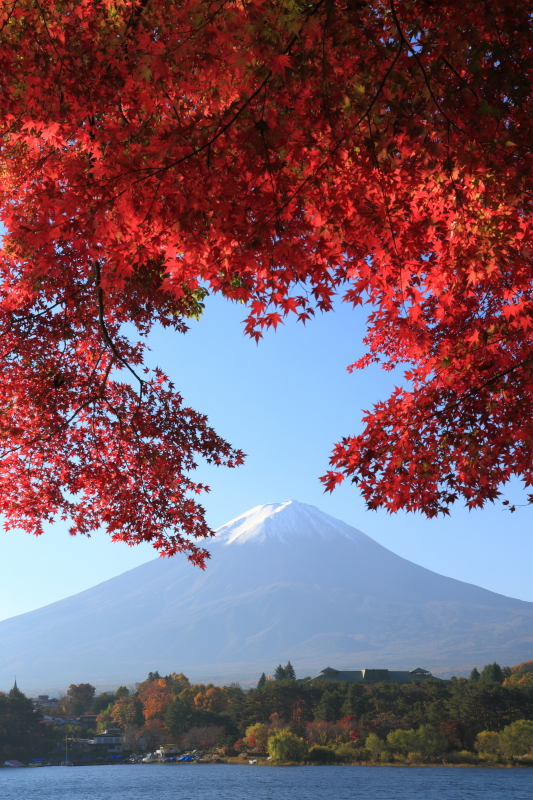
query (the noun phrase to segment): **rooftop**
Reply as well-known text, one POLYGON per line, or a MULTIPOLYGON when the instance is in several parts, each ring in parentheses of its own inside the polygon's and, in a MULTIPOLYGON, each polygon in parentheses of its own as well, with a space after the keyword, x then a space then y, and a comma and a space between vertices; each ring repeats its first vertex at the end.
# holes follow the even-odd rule
POLYGON ((335 680, 345 682, 365 684, 366 685, 383 681, 394 683, 410 683, 428 679, 434 677, 429 671, 419 667, 409 671, 392 670, 381 668, 366 668, 359 670, 339 670, 329 667, 325 667, 313 680, 335 680))

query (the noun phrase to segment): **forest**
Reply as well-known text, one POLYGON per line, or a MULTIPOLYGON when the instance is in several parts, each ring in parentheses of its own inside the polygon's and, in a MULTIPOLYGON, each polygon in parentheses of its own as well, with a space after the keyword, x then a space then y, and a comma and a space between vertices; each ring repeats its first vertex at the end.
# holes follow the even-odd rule
MULTIPOLYGON (((83 714, 97 714, 97 731, 116 726, 123 730, 125 752, 151 751, 169 741, 184 749, 216 750, 217 756, 230 759, 269 755, 276 761, 345 761, 352 762, 441 761, 469 763, 517 759, 526 764, 533 748, 533 661, 503 669, 496 663, 486 665, 480 672, 474 667, 469 678, 432 679, 406 684, 380 682, 370 686, 307 678, 297 680, 292 665, 278 666, 271 680, 263 673, 256 687, 245 690, 238 685, 192 684, 182 672, 163 676, 153 671, 141 684, 95 695, 95 689, 89 684, 71 685, 54 712, 60 714, 70 707, 83 714)), ((15 752, 43 750, 62 734, 41 723, 41 716, 17 688, 0 695, 0 744, 6 758, 15 752)))

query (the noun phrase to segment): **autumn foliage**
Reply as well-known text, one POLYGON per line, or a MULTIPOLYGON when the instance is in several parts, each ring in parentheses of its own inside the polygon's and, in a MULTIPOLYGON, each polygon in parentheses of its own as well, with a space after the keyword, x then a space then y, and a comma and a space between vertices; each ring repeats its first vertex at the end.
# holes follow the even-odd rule
POLYGON ((152 542, 163 554, 183 550, 199 565, 206 557, 196 540, 210 534, 195 494, 206 489, 189 476, 200 457, 232 468, 244 458, 210 428, 205 417, 189 408, 161 371, 145 373, 141 335, 157 323, 185 332, 188 318, 200 314, 206 289, 248 304, 247 333, 257 337, 291 313, 304 321, 317 309, 330 310, 337 291, 354 306, 370 302, 367 353, 353 368, 380 360, 386 368, 406 364, 405 385, 366 415, 364 431, 337 444, 324 483, 328 490, 347 477, 357 482, 370 508, 421 510, 434 516, 462 497, 472 508, 498 496, 498 487, 514 474, 533 483, 531 402, 533 393, 532 328, 532 25, 530 4, 524 1, 424 0, 320 0, 139 2, 70 0, 16 0, 0 3, 0 204, 5 233, 0 259, 1 441, 0 510, 8 524, 39 534, 44 522, 59 516, 72 519, 72 532, 88 534, 103 524, 115 540, 152 542))
MULTIPOLYGON (((533 682, 523 678, 531 675, 532 662, 501 668, 496 662, 472 671, 471 677, 443 681, 432 679, 404 684, 379 682, 369 686, 332 680, 292 679, 267 680, 244 692, 239 685, 191 684, 183 673, 163 676, 153 672, 139 685, 97 695, 89 711, 98 715, 98 730, 118 726, 122 729, 126 751, 154 750, 163 742, 179 748, 200 748, 232 758, 265 757, 271 738, 289 733, 305 743, 311 761, 378 761, 405 760, 413 750, 422 761, 446 754, 447 760, 466 758, 488 760, 526 756, 533 740, 533 682)), ((15 686, 7 696, 0 691, 0 746, 7 757, 6 747, 53 746, 65 736, 64 726, 57 726, 53 720, 61 709, 46 707, 47 722, 15 686)), ((85 684, 69 687, 84 693, 86 703, 93 696, 85 684)))

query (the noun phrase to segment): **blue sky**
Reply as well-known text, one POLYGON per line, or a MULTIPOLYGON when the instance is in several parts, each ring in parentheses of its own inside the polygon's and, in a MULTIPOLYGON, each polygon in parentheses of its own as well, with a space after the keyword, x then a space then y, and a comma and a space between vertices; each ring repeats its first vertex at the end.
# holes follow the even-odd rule
MULTIPOLYGON (((305 326, 292 322, 267 335, 258 346, 243 335, 244 307, 217 297, 208 297, 204 316, 185 336, 159 330, 151 335, 149 362, 161 366, 173 380, 187 403, 207 414, 218 432, 249 455, 244 466, 235 470, 201 467, 196 474, 211 486, 212 492, 203 499, 209 522, 214 528, 256 505, 293 499, 309 503, 355 526, 401 556, 433 570, 511 596, 533 601, 533 586, 530 575, 533 552, 531 529, 533 508, 521 508, 513 515, 492 504, 482 511, 469 512, 457 505, 450 518, 430 521, 419 515, 368 512, 352 484, 343 485, 331 495, 325 495, 317 478, 327 469, 331 447, 340 437, 360 430, 361 411, 385 396, 399 379, 376 366, 350 375, 345 368, 362 352, 365 312, 340 303, 336 313, 321 314, 305 326)), ((57 523, 38 539, 20 532, 0 533, 0 620, 27 611, 82 590, 153 558, 155 553, 147 544, 133 549, 121 543, 112 544, 103 533, 89 539, 68 537, 65 526, 57 523)), ((519 486, 512 486, 508 497, 520 499, 519 486)))

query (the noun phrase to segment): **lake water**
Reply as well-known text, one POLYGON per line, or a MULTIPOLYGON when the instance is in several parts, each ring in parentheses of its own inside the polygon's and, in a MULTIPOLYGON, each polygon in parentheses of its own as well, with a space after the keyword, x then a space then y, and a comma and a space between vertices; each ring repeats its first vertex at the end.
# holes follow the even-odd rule
POLYGON ((503 769, 435 767, 263 767, 216 764, 194 765, 126 765, 117 766, 87 767, 44 767, 36 769, 0 769, 0 800, 142 800, 232 800, 504 800, 533 800, 533 769, 503 769))
POLYGON ((357 767, 258 767, 247 765, 123 765, 117 766, 21 769, 0 769, 0 800, 340 800, 471 800, 533 800, 533 769, 357 767))

